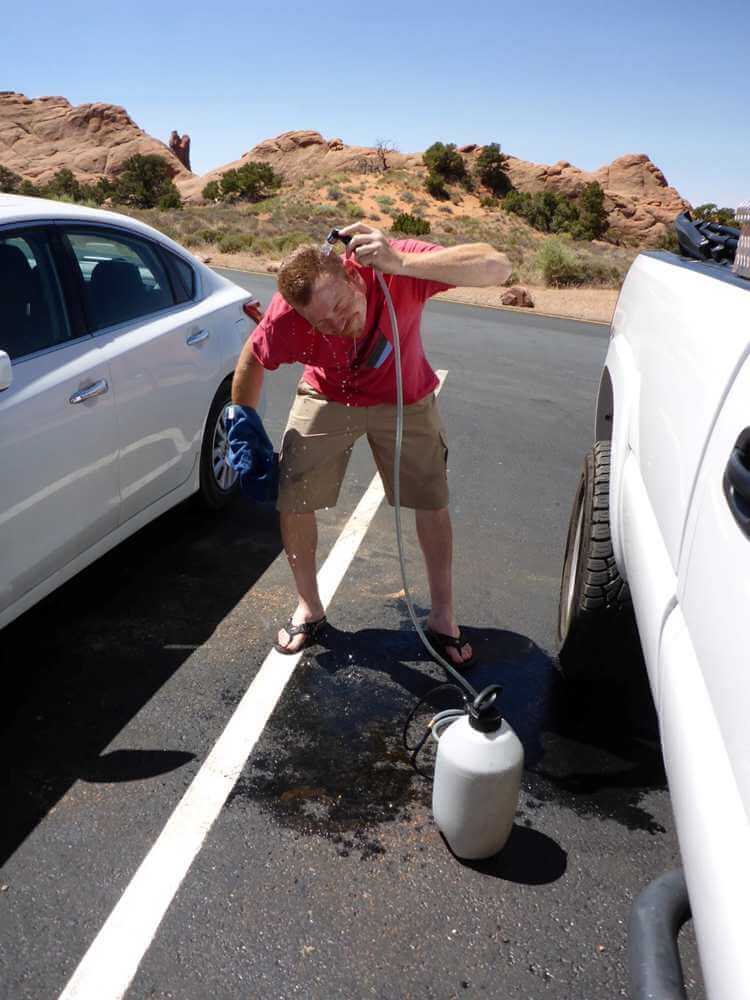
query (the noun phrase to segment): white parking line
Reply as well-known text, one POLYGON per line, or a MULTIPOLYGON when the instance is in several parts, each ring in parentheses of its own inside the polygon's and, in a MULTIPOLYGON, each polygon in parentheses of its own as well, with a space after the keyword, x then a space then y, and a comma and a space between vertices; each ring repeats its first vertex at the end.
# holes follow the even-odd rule
MULTIPOLYGON (((283 655, 271 650, 210 753, 61 994, 59 1000, 119 1000, 124 996, 167 910, 241 772, 295 668, 303 654, 283 655)), ((326 610, 350 565, 385 495, 377 473, 334 545, 317 577, 322 601, 326 610)), ((437 372, 441 390, 448 372, 443 370, 437 372)))

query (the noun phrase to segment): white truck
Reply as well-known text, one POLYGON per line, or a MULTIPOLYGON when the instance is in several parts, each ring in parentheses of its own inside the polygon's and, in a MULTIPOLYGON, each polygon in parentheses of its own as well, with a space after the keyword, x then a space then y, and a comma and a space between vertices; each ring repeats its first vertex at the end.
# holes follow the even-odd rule
POLYGON ((641 901, 641 912, 631 915, 631 975, 634 998, 685 997, 674 937, 690 905, 707 994, 710 1000, 750 999, 750 535, 750 280, 717 263, 695 261, 667 252, 641 253, 628 272, 616 309, 597 399, 593 447, 585 459, 571 517, 562 575, 559 619, 560 669, 572 681, 591 685, 640 666, 630 640, 637 629, 659 722, 661 742, 684 871, 673 873, 641 901))

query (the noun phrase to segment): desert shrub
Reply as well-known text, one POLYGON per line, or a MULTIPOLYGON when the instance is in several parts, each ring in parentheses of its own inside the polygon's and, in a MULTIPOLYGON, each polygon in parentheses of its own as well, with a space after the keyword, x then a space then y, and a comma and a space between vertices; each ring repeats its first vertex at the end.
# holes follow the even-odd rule
POLYGON ((500 205, 500 201, 497 197, 493 196, 481 196, 480 199, 480 206, 487 209, 497 209, 500 205))
POLYGON ((453 213, 453 208, 449 205, 443 205, 439 207, 438 211, 443 212, 441 213, 452 215, 453 213))
POLYGON ((506 172, 507 158, 501 151, 499 143, 491 143, 482 150, 477 159, 475 168, 477 177, 481 184, 488 188, 496 196, 506 195, 512 188, 511 182, 506 172))
POLYGON ((22 177, 4 166, 0 165, 0 192, 11 193, 18 193, 22 182, 22 177))
POLYGON ((450 196, 443 179, 441 176, 429 170, 425 179, 425 190, 434 198, 440 200, 447 200, 450 196))
POLYGON ((41 197, 42 193, 31 181, 23 180, 18 190, 18 194, 28 197, 41 197))
POLYGON ((535 265, 541 274, 546 285, 554 287, 559 287, 581 285, 587 280, 588 274, 586 267, 573 252, 558 239, 548 239, 542 243, 535 257, 535 265))
POLYGON ((224 200, 244 199, 253 202, 258 202, 266 199, 281 186, 282 178, 267 164, 255 161, 250 161, 239 168, 226 171, 220 178, 220 197, 224 200))
POLYGON ((343 198, 343 193, 341 189, 337 187, 330 187, 327 192, 327 197, 329 200, 338 201, 343 198))
POLYGON ((410 191, 406 190, 401 193, 401 200, 409 204, 416 202, 416 196, 410 191))
POLYGON ((393 198, 389 196, 378 196, 373 200, 384 210, 386 210, 393 207, 395 203, 393 198))
POLYGON ((108 200, 115 200, 117 192, 117 185, 105 177, 98 180, 91 185, 81 185, 81 189, 84 196, 93 199, 99 206, 108 200))
POLYGON ((253 236, 250 234, 234 233, 229 233, 220 237, 217 244, 219 250, 224 253, 237 253, 251 248, 253 244, 253 236))
POLYGON ((59 169, 50 182, 45 186, 44 191, 45 196, 56 199, 60 199, 66 197, 74 201, 80 200, 82 195, 80 184, 71 170, 67 168, 59 169))
POLYGON ((161 211, 166 211, 172 209, 182 209, 182 201, 178 190, 173 183, 171 189, 167 191, 159 198, 158 207, 161 211))
POLYGON ((596 181, 586 185, 580 195, 578 200, 579 218, 578 223, 572 227, 571 232, 578 239, 592 240, 601 237, 606 231, 608 227, 608 220, 604 204, 604 191, 596 181))
POLYGON ((435 142, 423 153, 423 160, 429 172, 437 175, 445 181, 463 181, 466 176, 466 169, 464 161, 454 143, 444 144, 440 142, 435 142))
POLYGON ((221 198, 221 190, 219 182, 216 180, 212 180, 205 185, 202 191, 202 196, 205 200, 212 201, 219 201, 221 198))
POLYGON ((350 222, 362 220, 364 214, 361 206, 353 202, 347 202, 345 203, 341 203, 339 207, 340 211, 343 211, 343 218, 350 222))
POLYGON ((656 249, 667 250, 676 253, 680 252, 679 242, 674 228, 670 227, 663 232, 658 238, 656 244, 656 249))
POLYGON ((577 201, 555 191, 547 190, 532 194, 510 190, 501 203, 503 208, 521 216, 535 228, 548 233, 567 234, 579 240, 590 240, 598 238, 606 231, 608 223, 604 203, 603 191, 597 182, 585 186, 577 201))
POLYGON ((400 213, 393 218, 392 226, 392 230, 409 235, 419 236, 424 235, 430 232, 430 223, 426 220, 408 213, 400 213))
POLYGON ((115 184, 114 201, 140 208, 152 208, 158 206, 164 201, 168 203, 168 207, 177 207, 182 204, 179 193, 172 180, 170 167, 163 158, 155 154, 145 155, 137 154, 125 161, 123 168, 115 184))
POLYGON ((304 245, 308 245, 312 242, 310 236, 303 232, 292 232, 283 234, 274 238, 273 243, 276 249, 283 254, 287 254, 304 245))

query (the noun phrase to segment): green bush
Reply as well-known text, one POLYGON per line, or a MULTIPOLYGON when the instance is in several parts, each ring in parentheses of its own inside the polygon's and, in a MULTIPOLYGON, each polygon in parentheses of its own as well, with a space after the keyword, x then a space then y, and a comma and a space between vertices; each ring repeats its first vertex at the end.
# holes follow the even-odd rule
POLYGON ((448 200, 450 196, 442 177, 434 172, 429 171, 425 180, 425 188, 432 197, 439 200, 448 200))
POLYGON ((216 180, 212 180, 203 187, 202 196, 206 201, 219 201, 221 198, 221 190, 219 182, 216 180))
POLYGON ((42 193, 31 181, 23 180, 17 192, 19 194, 28 197, 41 197, 42 193))
POLYGON ((502 207, 523 217, 535 228, 548 233, 568 234, 577 239, 588 240, 599 238, 606 231, 608 224, 604 203, 604 194, 599 184, 594 182, 584 188, 577 201, 550 189, 532 194, 510 190, 503 200, 502 207))
POLYGON ((226 171, 222 176, 220 182, 220 195, 222 200, 243 199, 253 202, 258 202, 266 199, 281 186, 282 180, 268 164, 255 161, 250 161, 239 168, 226 171))
POLYGON ((326 197, 333 201, 337 201, 341 200, 344 196, 342 190, 337 187, 332 187, 328 189, 326 197))
POLYGON ((496 196, 505 195, 513 187, 506 172, 507 158, 502 152, 499 143, 491 143, 482 150, 476 161, 476 174, 480 182, 496 196))
POLYGON ((430 223, 426 220, 413 215, 409 213, 400 213, 393 218, 391 230, 403 233, 407 235, 421 236, 430 232, 430 223))
POLYGON ((45 196, 53 199, 58 199, 66 197, 74 201, 82 200, 81 186, 75 176, 70 169, 64 168, 57 171, 53 178, 44 188, 44 192, 45 196))
POLYGON ((585 186, 579 197, 578 203, 580 218, 578 224, 572 231, 574 236, 579 239, 591 240, 599 238, 605 233, 608 227, 608 220, 604 204, 604 191, 596 181, 585 186))
POLYGON ((464 161, 454 143, 444 144, 440 142, 435 142, 423 153, 423 160, 429 172, 437 175, 447 181, 463 181, 466 176, 466 169, 464 161))
POLYGON ((231 254, 240 252, 251 248, 253 244, 253 237, 251 234, 233 233, 229 233, 220 237, 217 243, 217 246, 220 252, 231 254))
POLYGON ((560 287, 581 285, 588 279, 588 273, 585 266, 573 252, 557 239, 548 239, 542 243, 535 257, 535 265, 541 274, 546 285, 554 287, 560 287))
POLYGON ((728 207, 720 208, 714 203, 705 203, 694 208, 691 212, 691 216, 697 221, 707 221, 733 227, 737 226, 734 210, 728 207))
POLYGON ((147 155, 137 154, 125 161, 122 172, 116 180, 114 199, 126 205, 142 208, 153 208, 159 206, 163 200, 167 200, 172 208, 181 205, 180 195, 172 180, 171 170, 168 164, 161 156, 154 154, 147 155))
POLYGON ((0 165, 0 192, 9 193, 18 193, 20 187, 22 183, 22 177, 4 166, 0 165))
POLYGON ((480 206, 484 208, 491 209, 495 209, 499 207, 501 203, 499 199, 493 195, 491 196, 484 196, 480 197, 480 206))
POLYGON ((158 204, 158 208, 163 211, 182 208, 182 201, 179 192, 173 183, 170 190, 165 192, 160 198, 158 204))
POLYGON ((413 204, 416 200, 416 196, 410 191, 406 190, 401 193, 401 200, 409 204, 413 204))

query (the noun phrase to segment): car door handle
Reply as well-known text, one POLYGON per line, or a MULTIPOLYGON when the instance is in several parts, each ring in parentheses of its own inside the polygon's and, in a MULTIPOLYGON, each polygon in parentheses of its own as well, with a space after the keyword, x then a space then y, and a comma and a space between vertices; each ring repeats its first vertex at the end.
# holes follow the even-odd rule
POLYGON ((204 329, 189 336, 186 341, 188 346, 194 346, 207 340, 210 336, 210 332, 204 329))
POLYGON ((109 388, 108 383, 106 379, 102 379, 80 390, 72 395, 68 401, 72 404, 78 404, 101 395, 107 392, 109 388))
POLYGON ((750 428, 746 428, 738 438, 730 455, 724 474, 724 492, 731 511, 738 524, 745 534, 750 538, 750 428))

